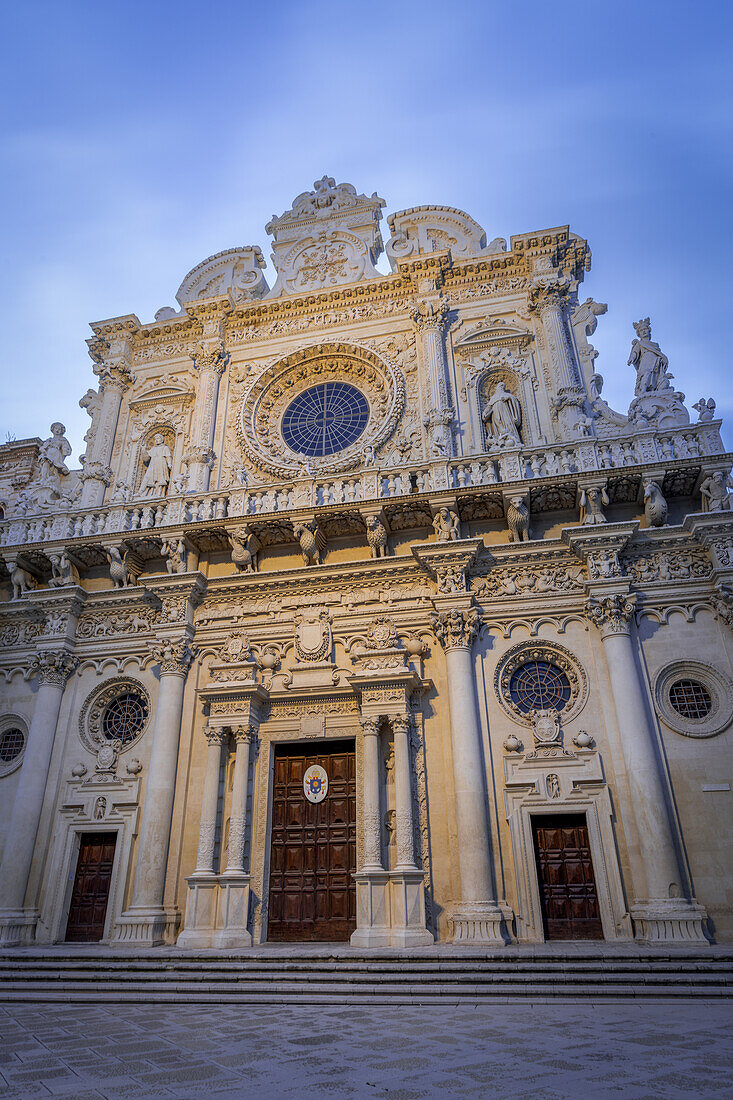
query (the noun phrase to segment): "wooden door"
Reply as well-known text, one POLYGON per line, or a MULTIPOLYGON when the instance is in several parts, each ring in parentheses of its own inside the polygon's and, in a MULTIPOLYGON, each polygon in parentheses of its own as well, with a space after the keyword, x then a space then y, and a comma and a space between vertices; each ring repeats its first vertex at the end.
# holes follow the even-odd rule
POLYGON ((326 742, 313 747, 300 744, 275 747, 272 829, 267 934, 270 940, 303 941, 346 941, 356 927, 354 874, 356 867, 356 803, 355 750, 353 741, 326 742), (313 764, 322 765, 328 777, 328 791, 324 801, 314 804, 306 799, 303 784, 305 772, 313 764))
POLYGON ((585 815, 533 816, 534 844, 545 935, 547 940, 602 939, 603 935, 585 815))
POLYGON ((94 942, 102 940, 111 881, 117 834, 108 832, 81 834, 78 858, 66 933, 66 942, 94 942))

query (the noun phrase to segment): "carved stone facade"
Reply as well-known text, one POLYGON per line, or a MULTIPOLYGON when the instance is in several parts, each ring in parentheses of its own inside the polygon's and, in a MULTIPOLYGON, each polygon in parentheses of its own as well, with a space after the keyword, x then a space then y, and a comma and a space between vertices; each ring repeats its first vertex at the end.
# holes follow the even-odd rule
MULTIPOLYGON (((636 324, 627 370, 631 400, 628 415, 607 406, 590 338, 607 307, 578 294, 591 257, 586 242, 565 227, 492 240, 470 216, 449 207, 422 206, 390 215, 386 248, 379 229, 384 200, 324 176, 269 223, 276 280, 269 288, 260 246, 226 249, 192 268, 168 306, 145 324, 132 314, 93 324, 89 348, 97 383, 79 402, 91 417, 81 469, 74 468, 61 422, 47 436, 0 446, 0 628, 3 711, 0 720, 0 943, 64 941, 70 926, 76 865, 87 834, 109 833, 115 846, 106 911, 92 938, 143 947, 158 943, 237 950, 268 940, 278 906, 275 790, 287 787, 283 761, 314 759, 319 783, 329 784, 329 760, 353 759, 349 790, 356 821, 345 891, 353 948, 542 941, 553 930, 536 854, 538 821, 581 822, 593 871, 593 928, 607 940, 731 940, 730 789, 726 778, 733 718, 733 481, 711 398, 699 398, 693 424, 647 317, 636 324), (392 271, 376 267, 384 247, 392 271)), ((314 815, 330 805, 326 787, 308 803, 314 815)))

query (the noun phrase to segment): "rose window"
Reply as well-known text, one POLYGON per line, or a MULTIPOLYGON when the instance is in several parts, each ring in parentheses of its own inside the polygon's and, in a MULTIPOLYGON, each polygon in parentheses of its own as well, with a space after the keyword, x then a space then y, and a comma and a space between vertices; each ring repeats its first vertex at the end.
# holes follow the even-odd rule
POLYGON ((326 457, 346 449, 358 440, 365 430, 369 416, 369 405, 365 396, 355 387, 345 382, 328 381, 307 389, 296 397, 287 408, 282 419, 282 439, 292 451, 310 457, 326 457))
POLYGON ((133 692, 127 692, 116 697, 107 708, 104 714, 102 722, 102 731, 105 738, 109 740, 119 740, 124 745, 135 739, 140 733, 144 727, 148 711, 148 704, 146 699, 140 694, 133 692))
POLYGON ((683 718, 694 719, 701 719, 708 716, 712 708, 712 700, 710 694, 701 682, 691 679, 679 679, 670 686, 669 693, 669 700, 671 705, 683 718))
POLYGON ((557 666, 547 661, 533 660, 519 666, 512 675, 509 685, 509 694, 512 702, 522 714, 527 714, 532 710, 562 710, 571 699, 571 685, 565 672, 557 666))
POLYGON ((0 736, 0 763, 7 764, 16 759, 22 753, 25 743, 25 737, 22 731, 16 727, 4 730, 0 736))

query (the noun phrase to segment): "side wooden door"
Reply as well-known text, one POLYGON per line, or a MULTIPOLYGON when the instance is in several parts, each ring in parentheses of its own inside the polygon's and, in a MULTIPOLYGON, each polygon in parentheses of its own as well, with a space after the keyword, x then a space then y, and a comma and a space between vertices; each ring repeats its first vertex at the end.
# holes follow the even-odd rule
POLYGON ((356 926, 355 884, 352 876, 356 869, 356 786, 354 741, 336 741, 313 747, 300 744, 278 746, 275 751, 271 848, 267 932, 269 941, 347 941, 356 926), (313 763, 325 768, 328 779, 328 793, 320 803, 308 802, 303 785, 305 772, 313 763))
POLYGON ((585 815, 533 816, 534 844, 545 936, 549 940, 603 939, 603 934, 585 815))
POLYGON ((102 939, 109 896, 117 837, 116 833, 103 832, 99 833, 85 833, 81 835, 79 851, 66 932, 66 942, 97 942, 102 939))

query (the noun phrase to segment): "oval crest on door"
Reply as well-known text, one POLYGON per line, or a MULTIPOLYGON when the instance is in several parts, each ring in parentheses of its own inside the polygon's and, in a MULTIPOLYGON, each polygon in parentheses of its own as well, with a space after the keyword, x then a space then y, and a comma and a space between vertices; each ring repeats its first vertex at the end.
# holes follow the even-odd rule
POLYGON ((304 775, 303 784, 305 796, 309 802, 318 804, 324 800, 328 791, 328 778, 325 769, 319 765, 314 764, 307 769, 304 775))

